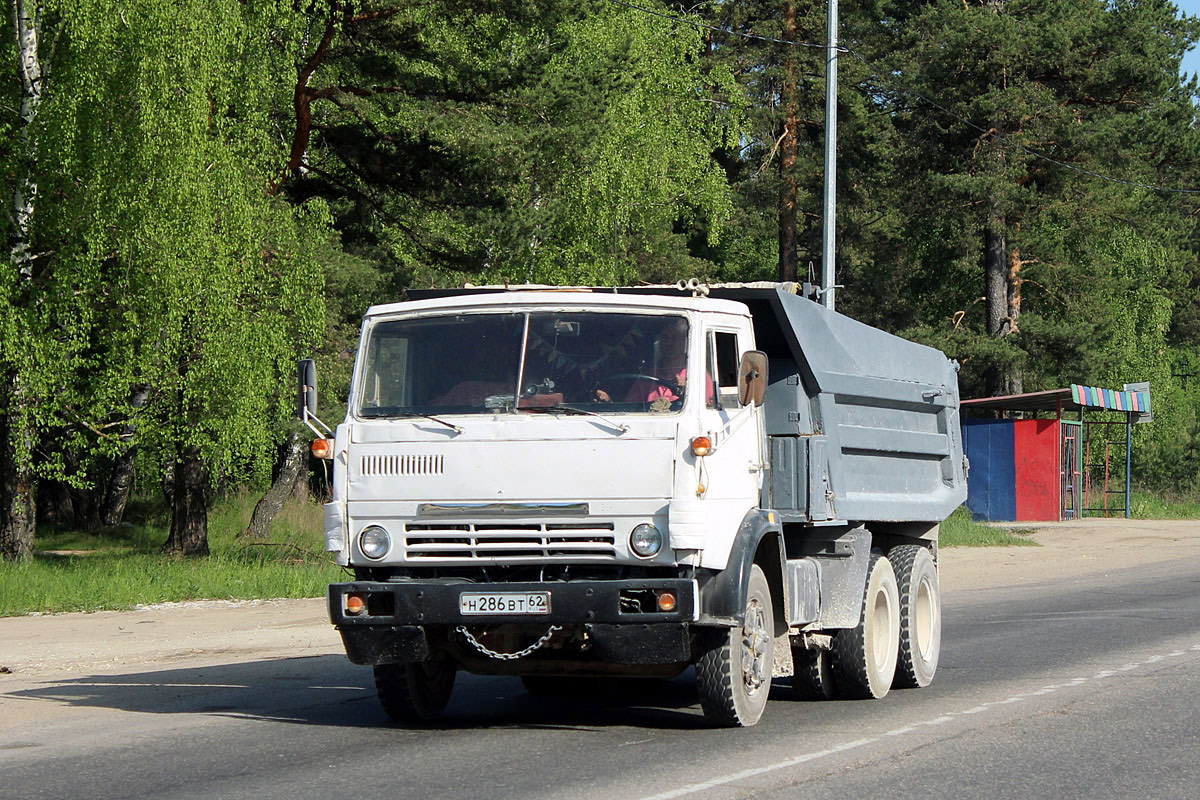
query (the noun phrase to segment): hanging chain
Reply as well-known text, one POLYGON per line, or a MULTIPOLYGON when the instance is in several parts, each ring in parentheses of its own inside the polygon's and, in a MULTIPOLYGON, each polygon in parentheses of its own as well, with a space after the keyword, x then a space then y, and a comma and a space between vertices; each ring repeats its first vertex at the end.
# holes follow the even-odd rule
POLYGON ((543 636, 531 645, 519 651, 511 653, 504 653, 491 650, 476 639, 465 626, 460 625, 455 628, 457 632, 462 634, 471 645, 482 654, 498 660, 516 660, 524 657, 538 650, 550 640, 554 634, 563 628, 559 625, 551 625, 543 636))

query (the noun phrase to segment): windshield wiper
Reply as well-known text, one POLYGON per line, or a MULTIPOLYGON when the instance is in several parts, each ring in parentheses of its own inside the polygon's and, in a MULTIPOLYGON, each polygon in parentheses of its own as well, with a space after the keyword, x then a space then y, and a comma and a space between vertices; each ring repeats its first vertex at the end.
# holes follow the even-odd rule
POLYGON ((421 418, 431 421, 449 428, 459 435, 465 431, 461 427, 433 415, 411 411, 384 409, 364 409, 360 411, 360 415, 373 418, 386 417, 413 418, 421 418), (368 411, 373 411, 379 413, 368 413, 368 411))
POLYGON ((602 414, 592 411, 560 403, 558 404, 543 406, 532 406, 520 408, 519 411, 552 412, 565 412, 569 414, 584 415, 597 418, 614 428, 618 430, 623 434, 629 431, 629 426, 624 424, 615 422, 602 414))

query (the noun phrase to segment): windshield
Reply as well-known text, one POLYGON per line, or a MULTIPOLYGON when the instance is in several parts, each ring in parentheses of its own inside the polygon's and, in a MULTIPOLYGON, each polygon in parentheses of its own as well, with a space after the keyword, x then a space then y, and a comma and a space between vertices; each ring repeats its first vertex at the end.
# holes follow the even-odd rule
POLYGON ((686 374, 688 323, 683 316, 589 312, 540 312, 532 313, 474 313, 385 321, 374 325, 367 343, 358 410, 363 417, 548 411, 565 406, 601 413, 665 413, 682 407, 686 374))

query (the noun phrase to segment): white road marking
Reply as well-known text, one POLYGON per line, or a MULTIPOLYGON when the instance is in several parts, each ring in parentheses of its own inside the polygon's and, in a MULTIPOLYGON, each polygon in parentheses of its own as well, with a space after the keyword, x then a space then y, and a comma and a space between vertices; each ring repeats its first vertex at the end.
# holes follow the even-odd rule
MULTIPOLYGON (((859 748, 879 741, 885 737, 892 737, 916 730, 916 726, 938 726, 952 721, 957 717, 981 713, 995 706, 1013 704, 1034 696, 1049 694, 1059 689, 1079 686, 1092 681, 1101 680, 1122 672, 1163 661, 1166 657, 1186 655, 1186 651, 1178 650, 1165 654, 1156 654, 1141 662, 1126 664, 1118 668, 1099 671, 1090 678, 1075 678, 1067 683, 1047 685, 1040 690, 1017 694, 1003 700, 987 702, 965 710, 948 712, 937 717, 892 730, 878 736, 860 739, 825 749, 804 754, 771 764, 715 777, 703 782, 690 784, 662 793, 643 797, 642 800, 669 800, 694 794, 788 768, 859 748)), ((1200 651, 1200 642, 1188 648, 1191 651, 1200 651)))
POLYGON ((729 784, 744 779, 786 768, 857 748, 878 741, 878 736, 857 740, 820 751, 809 753, 767 766, 745 770, 712 779, 702 783, 691 784, 668 792, 643 798, 643 800, 666 800, 729 784))
POLYGON ((914 731, 917 729, 912 726, 907 726, 895 729, 884 734, 883 735, 888 737, 895 736, 914 731))

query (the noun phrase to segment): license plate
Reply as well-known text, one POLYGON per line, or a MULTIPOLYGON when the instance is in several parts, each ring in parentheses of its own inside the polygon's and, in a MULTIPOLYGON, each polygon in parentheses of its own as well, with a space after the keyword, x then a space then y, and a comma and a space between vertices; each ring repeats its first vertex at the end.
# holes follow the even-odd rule
POLYGON ((465 615, 544 615, 550 613, 550 592, 527 592, 525 593, 460 593, 460 614, 465 615))

